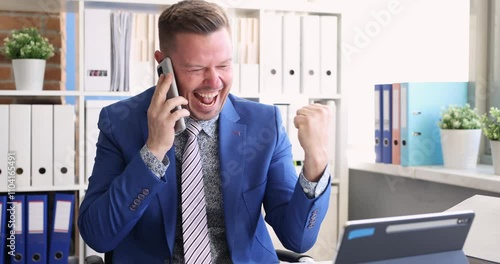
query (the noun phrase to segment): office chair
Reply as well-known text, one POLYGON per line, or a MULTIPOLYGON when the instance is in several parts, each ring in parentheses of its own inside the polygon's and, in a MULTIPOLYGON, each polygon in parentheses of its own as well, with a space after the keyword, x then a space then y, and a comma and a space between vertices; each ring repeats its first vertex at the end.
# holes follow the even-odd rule
MULTIPOLYGON (((286 250, 278 249, 276 249, 277 256, 280 261, 289 262, 314 262, 314 259, 310 256, 305 254, 301 254, 286 250)), ((112 252, 106 252, 104 258, 104 260, 100 257, 96 255, 89 256, 85 258, 85 264, 111 264, 112 262, 112 252)))

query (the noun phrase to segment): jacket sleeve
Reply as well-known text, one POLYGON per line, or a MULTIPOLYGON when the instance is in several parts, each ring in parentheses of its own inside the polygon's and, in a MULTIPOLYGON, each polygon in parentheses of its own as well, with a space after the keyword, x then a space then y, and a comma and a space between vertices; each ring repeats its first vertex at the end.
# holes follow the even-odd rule
POLYGON ((128 234, 140 218, 158 191, 167 183, 164 178, 160 179, 151 172, 142 159, 139 150, 127 164, 122 149, 115 139, 114 134, 119 132, 116 125, 109 116, 107 108, 103 108, 100 114, 98 126, 100 130, 94 166, 85 197, 81 204, 78 220, 78 225, 82 238, 90 247, 99 252, 105 252, 113 250, 128 234))
POLYGON ((268 173, 268 179, 264 201, 264 206, 266 213, 265 219, 273 228, 284 247, 295 252, 304 252, 310 249, 316 241, 320 226, 325 216, 328 209, 331 189, 330 177, 328 177, 328 183, 326 188, 322 194, 312 199, 308 198, 299 182, 293 163, 291 149, 291 145, 285 130, 281 124, 281 116, 277 110, 275 110, 277 133, 277 140, 275 149, 268 173))

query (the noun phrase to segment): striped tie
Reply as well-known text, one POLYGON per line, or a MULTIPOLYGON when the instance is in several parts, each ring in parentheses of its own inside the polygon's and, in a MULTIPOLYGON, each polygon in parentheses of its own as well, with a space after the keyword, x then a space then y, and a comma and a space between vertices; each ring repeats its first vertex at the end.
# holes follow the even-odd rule
POLYGON ((212 263, 210 252, 210 243, 208 233, 205 196, 202 169, 201 159, 197 140, 197 136, 201 129, 196 122, 191 122, 186 130, 189 136, 184 152, 182 162, 181 196, 182 202, 182 219, 184 258, 186 264, 195 263, 212 263))

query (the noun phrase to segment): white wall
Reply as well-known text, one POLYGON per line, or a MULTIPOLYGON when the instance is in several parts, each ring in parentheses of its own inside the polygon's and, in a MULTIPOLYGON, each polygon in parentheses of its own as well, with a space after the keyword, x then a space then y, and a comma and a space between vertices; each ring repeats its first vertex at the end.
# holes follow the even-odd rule
POLYGON ((469 0, 343 0, 342 21, 342 85, 347 90, 348 102, 348 142, 350 154, 349 160, 357 160, 374 161, 374 111, 373 84, 378 83, 385 83, 415 81, 467 81, 469 69, 469 0))

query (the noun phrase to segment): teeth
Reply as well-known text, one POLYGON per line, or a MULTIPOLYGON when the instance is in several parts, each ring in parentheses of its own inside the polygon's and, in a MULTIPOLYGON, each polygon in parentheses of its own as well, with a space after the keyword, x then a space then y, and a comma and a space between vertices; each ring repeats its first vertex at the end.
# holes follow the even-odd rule
POLYGON ((218 95, 218 92, 214 92, 212 93, 197 93, 200 97, 207 98, 212 98, 218 95))

